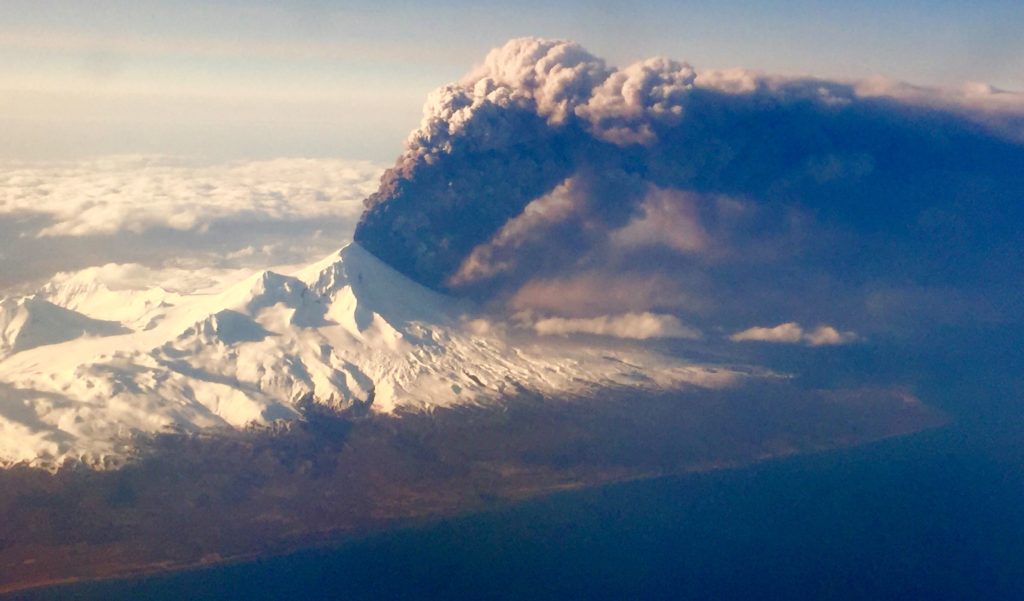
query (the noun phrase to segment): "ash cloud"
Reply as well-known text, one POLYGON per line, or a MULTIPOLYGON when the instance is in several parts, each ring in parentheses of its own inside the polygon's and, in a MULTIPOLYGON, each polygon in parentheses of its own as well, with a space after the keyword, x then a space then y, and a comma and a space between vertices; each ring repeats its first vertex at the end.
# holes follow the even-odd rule
POLYGON ((591 318, 618 312, 668 311, 686 318, 712 318, 733 329, 770 321, 841 322, 855 328, 885 327, 908 309, 870 302, 879 290, 955 289, 967 316, 979 302, 990 314, 1017 315, 1024 267, 1019 223, 1024 219, 1024 149, 1020 139, 1024 100, 1003 91, 953 93, 876 81, 848 83, 767 76, 744 70, 699 72, 685 63, 658 57, 616 69, 572 42, 524 38, 510 41, 459 82, 442 87, 428 99, 421 127, 410 135, 405 152, 368 199, 355 239, 404 273, 425 284, 519 310, 540 310, 565 317, 591 318))

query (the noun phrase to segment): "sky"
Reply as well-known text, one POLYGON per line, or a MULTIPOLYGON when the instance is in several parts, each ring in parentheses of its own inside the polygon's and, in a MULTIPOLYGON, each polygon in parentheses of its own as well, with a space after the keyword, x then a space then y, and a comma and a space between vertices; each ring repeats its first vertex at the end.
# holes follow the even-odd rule
POLYGON ((883 345, 890 340, 929 340, 933 332, 950 327, 1003 327, 1019 333, 1024 306, 1024 35, 1024 2, 864 2, 626 3, 441 1, 427 5, 381 0, 372 3, 155 0, 70 2, 0 0, 0 301, 57 293, 66 283, 99 282, 115 291, 152 287, 202 286, 270 268, 284 271, 322 259, 352 241, 417 281, 476 302, 492 327, 631 339, 718 340, 743 345, 883 345))
POLYGON ((688 61, 699 69, 742 67, 783 74, 808 74, 845 80, 880 75, 919 84, 949 86, 981 81, 1012 90, 1024 89, 1024 6, 1019 2, 813 2, 648 2, 639 7, 631 3, 526 1, 514 3, 453 0, 426 4, 400 1, 334 2, 315 0, 268 2, 161 0, 66 2, 39 0, 0 0, 0 161, 73 160, 119 154, 157 154, 223 160, 311 157, 392 161, 401 150, 405 137, 418 123, 427 92, 462 75, 491 49, 514 37, 526 35, 572 39, 616 66, 658 54, 688 61))

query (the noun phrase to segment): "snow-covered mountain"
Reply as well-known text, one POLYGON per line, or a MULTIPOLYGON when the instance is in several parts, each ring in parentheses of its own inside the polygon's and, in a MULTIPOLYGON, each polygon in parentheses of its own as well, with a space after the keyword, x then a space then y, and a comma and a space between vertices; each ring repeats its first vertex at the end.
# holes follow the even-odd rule
POLYGON ((133 433, 168 430, 194 431, 301 418, 304 403, 317 403, 340 409, 358 406, 382 412, 466 403, 491 404, 527 391, 548 396, 583 394, 606 387, 661 389, 687 386, 722 387, 749 376, 745 370, 690 364, 635 347, 580 345, 562 340, 508 337, 502 328, 482 327, 471 307, 414 283, 354 243, 323 260, 299 269, 236 274, 219 287, 186 293, 165 291, 158 282, 128 290, 90 284, 87 276, 64 277, 45 286, 32 298, 3 301, 0 311, 0 461, 54 466, 71 457, 95 466, 116 465, 130 452, 133 433))
POLYGON ((42 346, 55 344, 83 336, 108 336, 128 331, 118 322, 94 319, 82 314, 59 306, 36 296, 20 299, 0 299, 0 359, 8 355, 42 346))

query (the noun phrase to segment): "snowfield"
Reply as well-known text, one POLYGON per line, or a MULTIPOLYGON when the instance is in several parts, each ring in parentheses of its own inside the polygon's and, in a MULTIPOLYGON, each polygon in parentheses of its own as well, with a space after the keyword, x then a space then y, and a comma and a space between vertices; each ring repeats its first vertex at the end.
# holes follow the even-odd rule
POLYGON ((632 346, 580 344, 560 339, 508 336, 502 327, 482 327, 473 307, 432 291, 404 277, 354 243, 320 261, 298 269, 255 272, 224 272, 216 285, 189 290, 165 290, 157 280, 114 289, 90 279, 90 270, 57 278, 29 297, 0 302, 0 465, 22 463, 51 468, 73 459, 98 468, 119 466, 131 455, 134 435, 171 430, 189 432, 300 418, 305 404, 316 403, 339 409, 362 407, 372 411, 427 410, 434 406, 499 403, 526 392, 552 397, 583 395, 606 388, 671 389, 690 386, 721 388, 764 374, 745 369, 693 364, 632 346))

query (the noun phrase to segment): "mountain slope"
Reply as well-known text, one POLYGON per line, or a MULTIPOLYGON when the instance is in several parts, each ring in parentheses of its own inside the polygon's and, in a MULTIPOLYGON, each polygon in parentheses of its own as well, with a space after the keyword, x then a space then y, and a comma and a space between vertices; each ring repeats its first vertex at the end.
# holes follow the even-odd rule
POLYGON ((107 336, 124 333, 129 331, 117 322, 93 319, 80 313, 63 308, 40 298, 34 296, 21 299, 5 299, 0 302, 0 358, 8 355, 42 346, 55 344, 83 336, 107 336))
MULTIPOLYGON (((353 243, 337 253, 302 269, 253 273, 221 290, 176 295, 166 302, 147 302, 141 314, 137 302, 124 303, 124 322, 138 323, 143 316, 147 327, 130 331, 117 324, 104 326, 107 337, 78 337, 83 333, 99 334, 96 321, 84 315, 76 321, 50 319, 52 337, 35 336, 33 346, 11 346, 13 354, 0 362, 0 461, 55 465, 71 457, 92 465, 117 464, 129 453, 132 435, 141 432, 237 427, 283 419, 301 419, 305 403, 316 403, 340 410, 356 406, 382 412, 443 406, 501 402, 524 393, 557 396, 585 394, 604 388, 668 389, 686 386, 723 387, 750 376, 748 371, 688 364, 637 348, 596 346, 528 339, 513 344, 497 327, 482 335, 473 320, 473 308, 414 283, 353 243)), ((93 301, 87 286, 76 293, 50 288, 51 297, 77 307, 102 306, 108 319, 117 303, 93 301)), ((23 301, 43 306, 50 315, 78 315, 45 301, 23 301)), ((156 292, 124 290, 125 298, 156 298, 156 292)))

